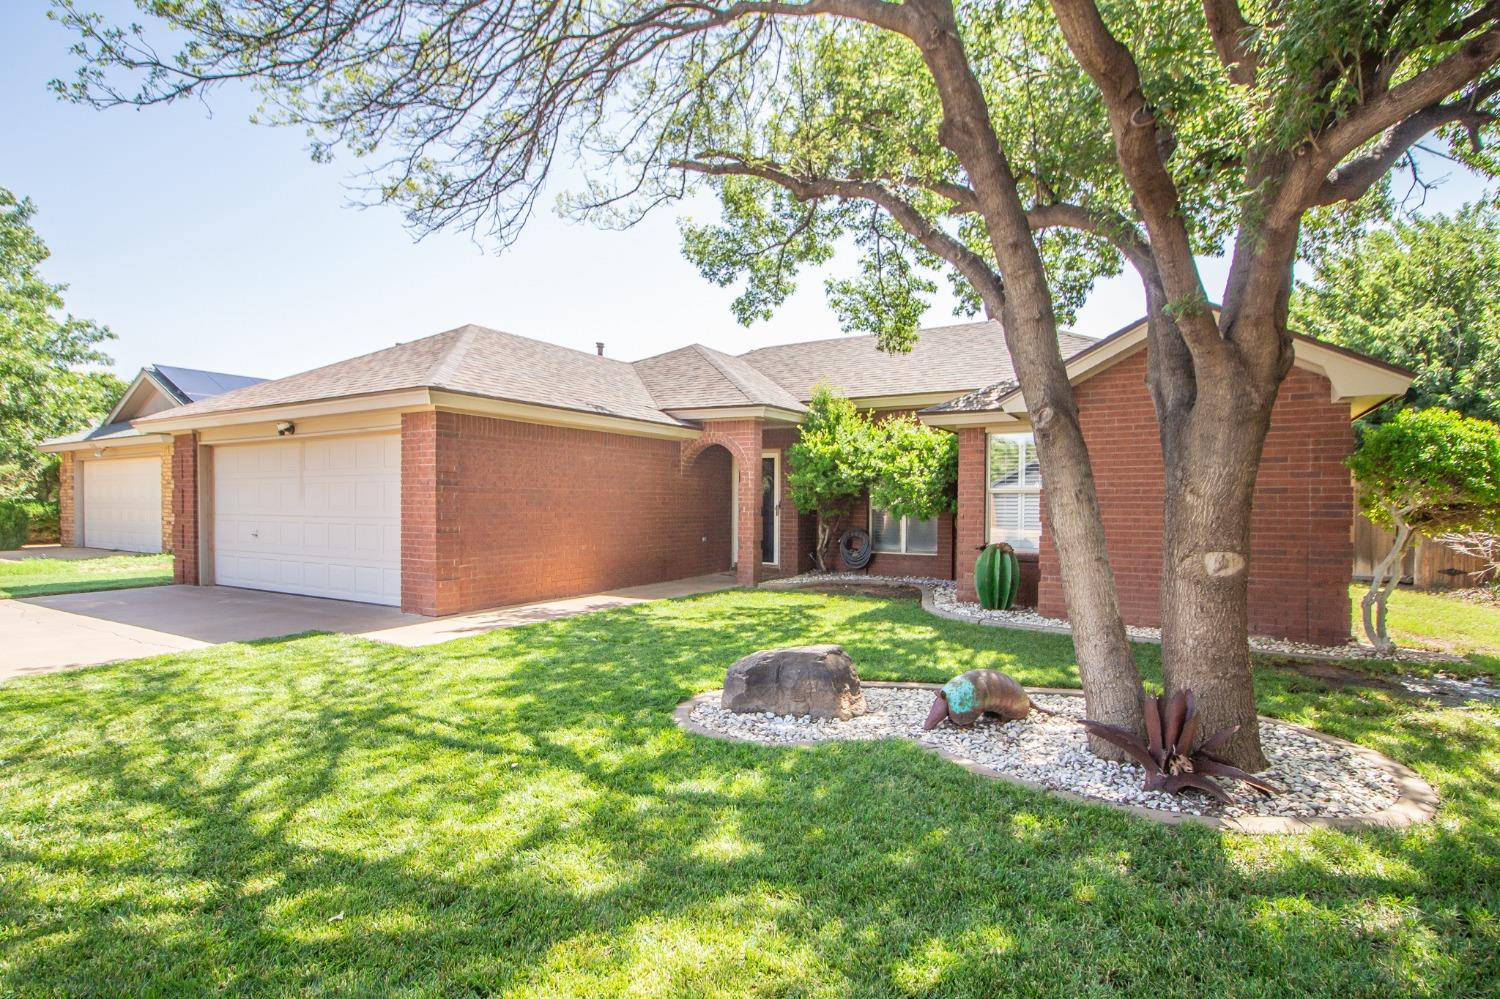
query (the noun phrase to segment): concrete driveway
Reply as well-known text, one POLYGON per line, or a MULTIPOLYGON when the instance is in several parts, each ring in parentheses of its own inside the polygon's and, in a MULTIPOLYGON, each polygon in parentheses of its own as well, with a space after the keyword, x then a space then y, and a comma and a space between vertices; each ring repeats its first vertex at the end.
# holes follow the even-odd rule
POLYGON ((733 574, 721 573, 549 601, 510 606, 442 618, 429 618, 375 605, 226 587, 164 586, 7 600, 0 600, 0 680, 67 668, 196 649, 224 642, 253 640, 314 631, 352 634, 396 645, 418 647, 497 630, 656 600, 727 589, 735 585, 733 574))
POLYGON ((427 622, 426 618, 375 605, 231 588, 172 585, 0 601, 0 680, 63 668, 195 649, 224 642, 274 637, 313 630, 359 634, 427 622))

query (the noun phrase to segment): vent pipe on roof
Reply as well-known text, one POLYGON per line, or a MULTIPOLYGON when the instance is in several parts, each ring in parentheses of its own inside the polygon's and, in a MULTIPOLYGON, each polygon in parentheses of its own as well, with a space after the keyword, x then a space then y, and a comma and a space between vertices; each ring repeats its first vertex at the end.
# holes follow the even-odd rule
POLYGON ((604 354, 605 343, 601 341, 595 343, 597 355, 603 358, 604 354))

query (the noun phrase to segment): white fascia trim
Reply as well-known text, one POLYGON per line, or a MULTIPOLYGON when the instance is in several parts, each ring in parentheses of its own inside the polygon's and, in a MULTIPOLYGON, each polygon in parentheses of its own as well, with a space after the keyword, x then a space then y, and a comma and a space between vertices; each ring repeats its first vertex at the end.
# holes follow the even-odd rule
POLYGON ((118 421, 119 414, 124 411, 135 393, 139 390, 143 383, 149 382, 153 388, 164 396, 174 407, 182 405, 149 369, 143 368, 127 388, 120 399, 101 423, 107 425, 118 421))
POLYGON ((122 438, 108 438, 100 440, 72 442, 61 444, 51 444, 45 443, 37 446, 37 450, 48 453, 105 450, 112 448, 171 443, 173 439, 170 434, 141 434, 122 438))
POLYGON ((677 408, 666 411, 679 419, 697 421, 735 419, 752 419, 773 420, 796 424, 800 424, 805 417, 804 413, 773 406, 731 406, 727 407, 677 408))
POLYGON ((996 411, 978 411, 925 414, 919 414, 920 421, 925 425, 944 428, 983 427, 998 433, 1019 431, 1024 422, 1019 417, 996 411))
POLYGON ((982 386, 973 387, 952 391, 853 397, 849 399, 857 408, 874 410, 897 409, 920 409, 949 401, 982 386))
MULTIPOLYGON (((1332 402, 1346 401, 1350 404, 1353 419, 1380 402, 1404 394, 1411 383, 1411 377, 1349 355, 1298 335, 1293 338, 1294 364, 1325 377, 1330 381, 1332 402)), ((1126 358, 1145 345, 1147 326, 1143 321, 1095 348, 1085 351, 1066 364, 1070 384, 1075 385, 1126 358)), ((1019 419, 1026 415, 1026 404, 1018 387, 1000 399, 998 412, 961 414, 973 417, 1007 415, 1019 419)), ((935 414, 922 417, 923 422, 936 426, 968 426, 977 424, 978 420, 957 421, 958 414, 935 414)))
POLYGON ((685 440, 697 439, 702 433, 696 428, 655 423, 623 417, 556 408, 533 404, 435 390, 430 392, 431 405, 439 409, 520 422, 637 436, 685 440))
POLYGON ((176 415, 171 412, 134 421, 133 425, 155 432, 173 433, 216 427, 262 422, 291 421, 302 418, 385 409, 422 410, 432 408, 431 393, 426 388, 340 398, 193 415, 176 415))

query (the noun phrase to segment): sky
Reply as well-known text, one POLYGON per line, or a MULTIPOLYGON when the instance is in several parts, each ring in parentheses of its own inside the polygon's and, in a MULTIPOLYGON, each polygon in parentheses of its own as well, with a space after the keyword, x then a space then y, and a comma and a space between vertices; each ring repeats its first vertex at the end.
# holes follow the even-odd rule
MULTIPOLYGON (((462 233, 443 233, 415 241, 394 208, 352 208, 350 182, 359 165, 347 156, 325 165, 311 162, 301 133, 250 124, 251 96, 223 88, 204 103, 101 111, 64 103, 48 92, 49 79, 71 77, 70 34, 46 17, 47 0, 7 0, 0 11, 0 185, 37 203, 35 226, 53 253, 42 270, 50 281, 66 282, 68 311, 110 326, 118 338, 109 345, 116 371, 127 379, 145 364, 160 363, 266 377, 286 375, 472 322, 586 351, 602 340, 610 356, 633 360, 697 342, 734 354, 767 344, 840 336, 839 325, 822 298, 825 275, 848 271, 849 259, 804 274, 798 291, 771 321, 744 328, 729 311, 736 290, 709 284, 680 253, 677 219, 711 220, 717 213, 711 199, 659 210, 629 231, 608 231, 559 219, 544 204, 516 245, 497 255, 462 233)), ((1138 281, 1128 273, 1098 285, 1073 327, 1085 335, 1102 336, 1140 316, 1143 301, 1138 281)), ((1428 199, 1428 210, 1448 210, 1483 190, 1474 178, 1456 174, 1428 199)), ((1206 259, 1203 272, 1210 291, 1223 285, 1224 262, 1206 259)), ((926 326, 954 321, 946 299, 928 312, 926 326)), ((129 7, 119 0, 99 0, 95 7, 130 20, 129 7)))

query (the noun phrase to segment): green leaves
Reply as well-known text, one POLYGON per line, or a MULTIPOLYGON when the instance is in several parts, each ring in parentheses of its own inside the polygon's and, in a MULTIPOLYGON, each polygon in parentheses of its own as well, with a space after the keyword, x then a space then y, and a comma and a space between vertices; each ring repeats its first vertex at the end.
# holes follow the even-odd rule
POLYGON ((67 315, 60 316, 66 285, 47 283, 37 269, 50 253, 30 224, 36 207, 0 187, 0 498, 36 494, 55 461, 35 448, 42 440, 83 428, 106 412, 124 386, 109 373, 78 371, 79 367, 110 362, 97 345, 113 337, 107 328, 67 315))
POLYGON ((815 390, 797 442, 788 449, 788 486, 793 503, 798 510, 832 516, 846 512, 868 486, 872 441, 869 422, 856 410, 853 403, 821 384, 815 390))
POLYGON ((798 441, 788 451, 788 482, 792 500, 798 510, 832 516, 847 512, 855 500, 868 491, 871 505, 897 516, 925 520, 938 513, 956 509, 957 437, 947 432, 929 428, 907 414, 874 421, 825 385, 816 389, 798 441))
POLYGON ((941 512, 951 512, 956 509, 957 462, 958 457, 957 436, 925 426, 912 416, 903 415, 886 419, 875 424, 869 501, 874 508, 885 510, 893 516, 925 520, 941 512))
POLYGON ((1366 432, 1349 465, 1361 487, 1360 503, 1367 516, 1378 525, 1391 527, 1399 520, 1425 534, 1453 531, 1500 529, 1500 426, 1443 409, 1403 410, 1388 422, 1366 432))
POLYGON ((1493 204, 1477 204, 1450 215, 1415 219, 1347 238, 1317 258, 1313 280, 1300 283, 1292 303, 1291 326, 1297 330, 1413 370, 1417 374, 1403 403, 1414 408, 1443 407, 1488 420, 1500 420, 1500 213, 1493 204))

